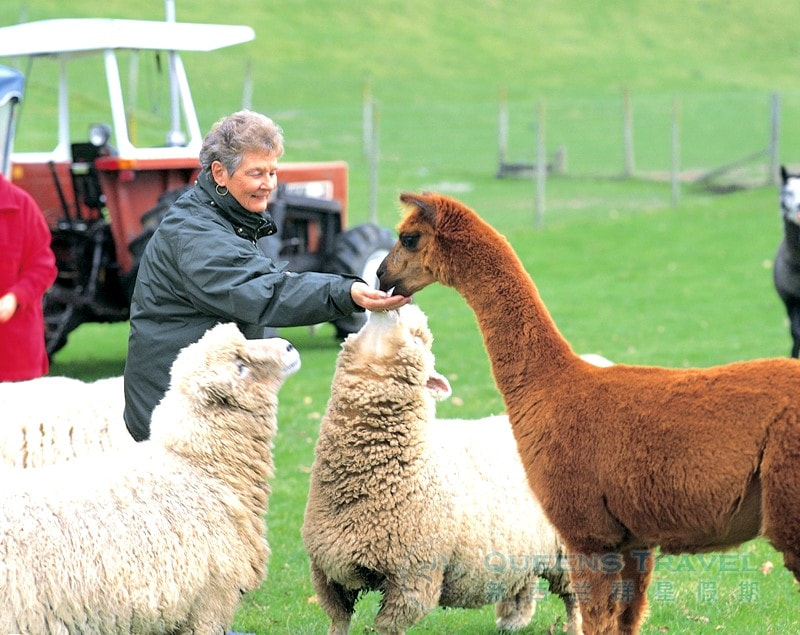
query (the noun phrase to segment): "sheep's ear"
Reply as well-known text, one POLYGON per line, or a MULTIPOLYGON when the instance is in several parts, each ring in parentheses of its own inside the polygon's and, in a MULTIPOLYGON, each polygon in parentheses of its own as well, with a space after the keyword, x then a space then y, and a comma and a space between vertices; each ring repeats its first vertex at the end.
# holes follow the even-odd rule
POLYGON ((213 404, 226 404, 231 402, 232 395, 238 390, 238 384, 247 379, 251 371, 246 366, 244 370, 236 364, 224 370, 206 374, 196 386, 195 390, 197 395, 204 403, 213 404))
POLYGON ((781 164, 781 177, 784 184, 787 182, 788 178, 788 172, 785 166, 781 164))
POLYGON ((451 387, 446 377, 434 371, 429 378, 426 384, 426 388, 433 394, 436 399, 440 400, 444 400, 450 397, 452 393, 451 387))
POLYGON ((422 219, 435 228, 436 226, 436 215, 437 211, 436 206, 431 200, 423 195, 419 195, 410 193, 402 193, 399 198, 403 204, 410 206, 414 206, 418 208, 422 219))

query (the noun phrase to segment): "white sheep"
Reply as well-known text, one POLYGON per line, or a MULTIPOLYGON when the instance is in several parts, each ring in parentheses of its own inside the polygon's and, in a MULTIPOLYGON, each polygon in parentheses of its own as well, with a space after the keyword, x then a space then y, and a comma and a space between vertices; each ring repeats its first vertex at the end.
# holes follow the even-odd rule
POLYGON ((538 576, 544 578, 565 603, 570 633, 580 633, 581 621, 576 600, 568 588, 568 572, 561 558, 564 548, 529 489, 507 418, 502 416, 475 421, 435 420, 435 399, 432 393, 449 394, 449 383, 435 371, 431 337, 424 314, 413 304, 394 312, 371 314, 366 326, 343 342, 317 444, 302 535, 310 560, 312 580, 320 605, 331 619, 330 635, 347 634, 357 598, 362 591, 377 590, 384 594, 374 623, 378 633, 401 634, 436 606, 477 607, 496 602, 497 627, 506 631, 524 627, 533 615, 538 576))
POLYGON ((62 376, 46 376, 26 381, 0 383, 0 463, 16 467, 40 467, 115 448, 132 447, 135 442, 126 428, 122 417, 124 402, 122 377, 112 377, 89 382, 62 376))
POLYGON ((184 349, 173 364, 170 389, 153 413, 151 439, 124 450, 115 450, 37 469, 5 469, 0 512, 0 633, 188 633, 221 634, 231 623, 242 594, 257 587, 263 579, 269 550, 265 537, 264 517, 270 492, 268 480, 273 474, 272 443, 276 428, 277 393, 285 378, 299 367, 299 354, 285 339, 246 340, 234 324, 221 324, 208 331, 198 342, 184 349))

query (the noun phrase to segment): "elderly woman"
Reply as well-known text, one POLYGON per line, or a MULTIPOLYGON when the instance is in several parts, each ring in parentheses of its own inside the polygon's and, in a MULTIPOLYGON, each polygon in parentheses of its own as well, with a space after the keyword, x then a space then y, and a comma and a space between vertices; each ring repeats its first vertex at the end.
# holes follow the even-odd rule
POLYGON ((279 158, 283 155, 282 130, 267 116, 243 110, 218 121, 205 137, 200 153, 201 172, 194 186, 173 204, 149 242, 141 261, 131 304, 129 345, 124 377, 126 426, 136 441, 148 438, 151 412, 168 388, 170 367, 178 352, 219 322, 235 321, 247 338, 263 338, 265 327, 310 325, 334 320, 357 311, 395 309, 411 299, 385 294, 356 277, 310 272, 297 274, 281 270, 256 244, 259 238, 272 232, 273 222, 266 212, 269 195, 277 187, 279 158))

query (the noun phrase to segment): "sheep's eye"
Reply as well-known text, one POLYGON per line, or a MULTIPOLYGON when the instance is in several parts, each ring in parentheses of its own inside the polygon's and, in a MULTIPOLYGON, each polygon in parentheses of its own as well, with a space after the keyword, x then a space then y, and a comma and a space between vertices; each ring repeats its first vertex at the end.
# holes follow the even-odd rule
POLYGON ((417 248, 420 236, 419 234, 403 234, 399 236, 399 240, 402 246, 407 249, 412 250, 417 248))
POLYGON ((243 377, 249 374, 250 370, 248 366, 241 360, 236 360, 236 367, 239 377, 243 377))

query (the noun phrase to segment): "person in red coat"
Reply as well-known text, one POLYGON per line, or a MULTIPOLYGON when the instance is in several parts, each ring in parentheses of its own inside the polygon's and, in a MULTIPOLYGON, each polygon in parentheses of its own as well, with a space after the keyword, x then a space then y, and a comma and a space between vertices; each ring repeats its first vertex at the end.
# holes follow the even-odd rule
POLYGON ((51 249, 51 235, 42 211, 29 194, 9 181, 0 172, 0 381, 16 381, 32 379, 47 374, 49 366, 46 350, 42 301, 44 293, 53 283, 57 274, 54 255, 51 249))

